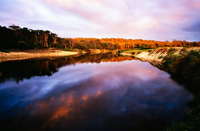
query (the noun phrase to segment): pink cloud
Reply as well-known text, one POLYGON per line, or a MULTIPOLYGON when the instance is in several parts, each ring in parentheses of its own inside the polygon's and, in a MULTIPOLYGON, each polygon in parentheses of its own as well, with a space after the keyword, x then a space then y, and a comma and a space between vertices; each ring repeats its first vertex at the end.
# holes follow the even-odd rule
MULTIPOLYGON (((23 27, 25 25, 32 28, 39 27, 42 29, 48 29, 54 32, 58 33, 59 36, 64 37, 99 37, 97 38, 106 37, 118 37, 144 39, 167 40, 179 39, 182 40, 184 39, 189 40, 198 40, 200 39, 194 36, 192 30, 185 30, 185 28, 196 27, 194 23, 198 23, 200 16, 200 0, 176 0, 178 1, 166 0, 165 1, 157 0, 148 1, 142 0, 108 0, 60 0, 56 1, 52 0, 43 0, 41 1, 37 0, 33 2, 27 2, 23 0, 17 0, 18 4, 16 11, 12 10, 6 14, 0 10, 0 14, 5 17, 2 18, 0 23, 8 25, 8 24, 16 24, 12 22, 20 23, 23 27)), ((13 5, 7 2, 3 2, 4 7, 8 5, 8 8, 13 5)), ((8 0, 12 3, 15 2, 12 0, 8 0)), ((196 30, 196 35, 200 34, 196 30)))

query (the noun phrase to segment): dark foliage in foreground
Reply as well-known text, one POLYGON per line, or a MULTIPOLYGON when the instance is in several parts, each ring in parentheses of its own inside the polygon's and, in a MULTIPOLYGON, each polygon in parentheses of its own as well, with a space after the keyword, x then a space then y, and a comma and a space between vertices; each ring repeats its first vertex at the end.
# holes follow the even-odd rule
POLYGON ((195 51, 193 50, 181 56, 173 55, 173 53, 167 55, 163 60, 163 69, 170 73, 171 74, 171 78, 173 79, 181 85, 184 85, 187 90, 192 93, 195 97, 193 101, 188 102, 188 104, 190 107, 191 108, 186 117, 181 121, 177 123, 174 123, 172 126, 168 127, 167 131, 181 131, 185 130, 190 131, 199 131, 200 129, 200 51, 195 51))

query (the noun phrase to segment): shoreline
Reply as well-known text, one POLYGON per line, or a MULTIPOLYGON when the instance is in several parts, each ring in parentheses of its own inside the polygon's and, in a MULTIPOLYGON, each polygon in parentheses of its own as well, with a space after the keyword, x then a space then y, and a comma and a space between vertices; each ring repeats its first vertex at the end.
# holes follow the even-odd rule
POLYGON ((39 50, 34 50, 18 51, 9 51, 8 53, 4 52, 0 52, 0 63, 3 62, 13 60, 22 60, 31 58, 35 58, 50 57, 68 56, 77 55, 81 53, 77 51, 68 51, 56 50, 46 49, 43 49, 39 50))
MULTIPOLYGON (((48 49, 40 49, 34 50, 36 49, 28 50, 10 50, 0 51, 0 63, 3 62, 8 61, 19 60, 23 60, 33 58, 39 58, 50 57, 54 57, 71 56, 78 55, 87 53, 87 52, 83 50, 75 49, 71 51, 64 51, 60 49, 57 49, 52 48, 48 49)), ((91 52, 89 53, 93 54, 106 53, 113 52, 115 51, 104 49, 90 49, 91 52)))
POLYGON ((184 88, 194 96, 193 100, 188 101, 187 105, 188 104, 190 108, 186 116, 179 121, 176 122, 172 124, 165 129, 164 128, 165 131, 186 130, 199 130, 200 128, 199 121, 198 121, 200 117, 200 92, 200 85, 199 69, 200 57, 200 48, 198 47, 185 48, 183 47, 176 47, 174 48, 159 48, 155 49, 150 52, 142 52, 136 55, 136 57, 143 61, 147 61, 151 64, 160 69, 170 74, 171 79, 172 79, 176 82, 181 85, 184 85, 184 88))

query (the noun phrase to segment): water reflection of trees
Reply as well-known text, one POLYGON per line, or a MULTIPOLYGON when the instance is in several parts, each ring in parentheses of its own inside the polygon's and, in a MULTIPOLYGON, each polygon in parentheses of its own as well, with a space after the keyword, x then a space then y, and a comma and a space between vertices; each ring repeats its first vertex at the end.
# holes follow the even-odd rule
POLYGON ((92 54, 94 55, 88 54, 77 56, 60 57, 56 58, 38 58, 25 60, 13 61, 9 61, 1 63, 0 64, 0 70, 1 74, 0 79, 0 83, 4 82, 7 80, 12 79, 16 80, 16 82, 22 81, 24 78, 29 79, 32 77, 37 76, 46 76, 44 75, 50 76, 56 72, 57 72, 60 67, 73 64, 80 63, 91 63, 110 62, 118 62, 126 60, 131 60, 135 58, 127 57, 121 57, 112 53, 109 53, 105 54, 92 54))

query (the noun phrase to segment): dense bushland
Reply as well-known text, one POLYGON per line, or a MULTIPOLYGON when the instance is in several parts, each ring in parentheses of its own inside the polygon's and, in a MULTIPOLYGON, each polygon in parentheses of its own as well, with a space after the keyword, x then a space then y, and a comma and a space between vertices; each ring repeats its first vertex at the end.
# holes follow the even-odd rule
POLYGON ((134 39, 113 38, 104 38, 100 39, 94 38, 62 38, 58 37, 58 35, 47 30, 46 31, 40 30, 35 30, 29 29, 25 27, 21 28, 18 26, 12 25, 8 27, 10 28, 0 26, 0 49, 23 49, 21 50, 30 49, 41 49, 51 47, 64 49, 76 49, 76 48, 84 50, 88 52, 89 52, 89 49, 106 49, 111 50, 120 49, 124 50, 125 49, 130 49, 139 48, 144 49, 160 47, 187 47, 200 46, 200 42, 195 42, 179 41, 175 40, 171 42, 167 41, 162 41, 146 40, 138 39, 132 40, 134 39))
MULTIPOLYGON (((175 75, 179 75, 188 81, 192 82, 192 83, 200 85, 200 51, 196 51, 192 50, 188 52, 186 52, 183 54, 174 54, 175 51, 173 51, 169 52, 167 56, 165 56, 162 62, 162 64, 165 70, 166 70, 171 74, 175 75)), ((199 87, 200 89, 200 86, 199 87)))

